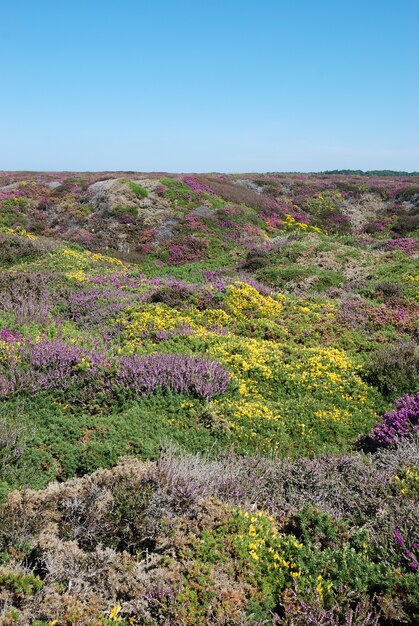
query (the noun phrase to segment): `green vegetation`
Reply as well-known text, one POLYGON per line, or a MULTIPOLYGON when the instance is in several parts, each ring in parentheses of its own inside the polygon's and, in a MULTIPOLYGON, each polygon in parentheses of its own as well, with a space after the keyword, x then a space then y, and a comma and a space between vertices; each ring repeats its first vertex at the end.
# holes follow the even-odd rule
POLYGON ((417 417, 419 374, 417 344, 417 179, 334 174, 330 176, 220 175, 142 178, 145 186, 123 177, 109 187, 91 186, 104 175, 82 174, 65 178, 51 188, 48 173, 0 191, 0 626, 99 626, 105 624, 187 626, 256 624, 398 626, 417 623, 418 611, 417 542, 414 536, 418 470, 417 417))
POLYGON ((125 180, 126 183, 132 191, 133 191, 137 198, 142 199, 148 196, 148 192, 146 188, 140 184, 130 180, 125 180))

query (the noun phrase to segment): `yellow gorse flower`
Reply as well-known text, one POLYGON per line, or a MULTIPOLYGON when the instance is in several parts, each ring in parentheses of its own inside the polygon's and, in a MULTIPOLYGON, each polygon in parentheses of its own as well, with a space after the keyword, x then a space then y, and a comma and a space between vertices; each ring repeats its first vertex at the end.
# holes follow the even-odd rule
POLYGON ((23 227, 19 226, 13 228, 4 227, 0 227, 0 232, 4 233, 4 234, 21 236, 31 240, 37 240, 38 238, 37 236, 33 234, 26 231, 23 227))
POLYGON ((109 613, 109 620, 117 622, 122 622, 122 617, 118 614, 120 614, 122 610, 122 606, 121 605, 117 605, 113 607, 109 613))

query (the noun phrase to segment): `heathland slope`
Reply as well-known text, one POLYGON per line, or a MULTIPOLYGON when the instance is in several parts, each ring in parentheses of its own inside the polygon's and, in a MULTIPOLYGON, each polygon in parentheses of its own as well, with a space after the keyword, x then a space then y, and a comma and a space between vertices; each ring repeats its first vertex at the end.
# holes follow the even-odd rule
POLYGON ((182 624, 308 624, 397 626, 418 620, 418 461, 417 432, 419 420, 417 318, 419 176, 399 176, 242 174, 179 175, 106 173, 0 173, 0 500, 0 625, 182 624))

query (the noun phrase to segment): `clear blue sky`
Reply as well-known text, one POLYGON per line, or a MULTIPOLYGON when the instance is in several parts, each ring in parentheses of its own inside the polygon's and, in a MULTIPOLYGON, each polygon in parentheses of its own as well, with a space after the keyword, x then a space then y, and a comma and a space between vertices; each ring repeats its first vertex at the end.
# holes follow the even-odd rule
POLYGON ((0 0, 0 169, 64 170, 253 171, 313 171, 338 168, 419 170, 419 0, 258 0, 191 1, 187 0, 72 0, 0 0))

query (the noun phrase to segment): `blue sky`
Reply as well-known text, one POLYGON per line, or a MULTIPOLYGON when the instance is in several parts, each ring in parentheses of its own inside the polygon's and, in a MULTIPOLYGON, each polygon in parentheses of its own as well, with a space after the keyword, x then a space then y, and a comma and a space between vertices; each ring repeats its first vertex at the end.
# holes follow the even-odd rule
POLYGON ((220 171, 312 171, 340 168, 419 170, 419 0, 333 0, 213 1, 209 2, 132 0, 0 1, 0 48, 1 70, 0 125, 0 169, 61 170, 220 171))

